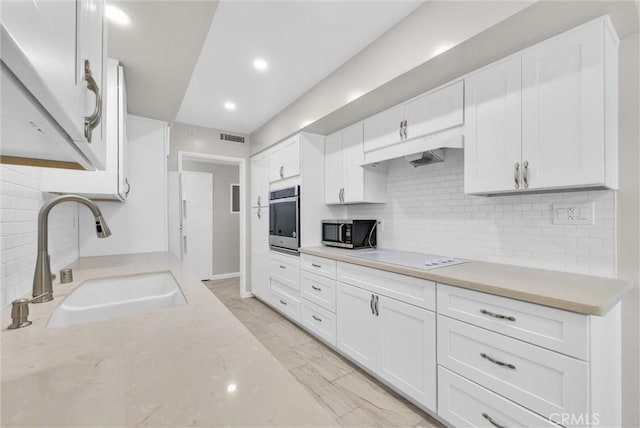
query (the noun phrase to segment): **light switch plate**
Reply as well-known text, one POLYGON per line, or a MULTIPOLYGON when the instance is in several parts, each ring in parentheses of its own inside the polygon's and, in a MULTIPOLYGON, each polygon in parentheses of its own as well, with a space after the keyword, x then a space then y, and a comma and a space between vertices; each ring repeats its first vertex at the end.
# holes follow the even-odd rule
POLYGON ((594 224, 594 202, 574 202, 572 203, 565 203, 553 204, 553 224, 562 225, 590 225, 594 224))

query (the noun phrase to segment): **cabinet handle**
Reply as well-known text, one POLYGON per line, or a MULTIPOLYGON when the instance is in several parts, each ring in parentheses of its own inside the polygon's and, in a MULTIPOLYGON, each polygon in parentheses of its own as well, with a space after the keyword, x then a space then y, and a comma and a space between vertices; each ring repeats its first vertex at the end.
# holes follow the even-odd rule
POLYGON ((514 166, 514 185, 515 189, 519 189, 520 187, 520 181, 519 177, 520 173, 520 166, 519 162, 516 162, 514 166))
POLYGON ((524 161, 523 166, 523 170, 522 174, 523 180, 523 186, 526 190, 529 186, 528 181, 528 165, 529 167, 528 161, 524 161))
POLYGON ((257 201, 257 205, 260 209, 261 205, 261 196, 258 196, 257 201))
POLYGON ((282 269, 286 269, 286 266, 280 265, 278 266, 282 269))
POLYGON ((89 60, 85 60, 84 64, 85 68, 85 79, 87 83, 87 88, 96 95, 96 105, 93 114, 87 117, 85 117, 84 130, 85 137, 89 143, 91 143, 92 137, 92 132, 98 125, 100 123, 102 106, 102 101, 99 88, 91 72, 89 60))
POLYGON ((187 207, 186 200, 182 200, 182 214, 183 218, 187 218, 187 207))
POLYGON ((183 237, 183 247, 184 253, 187 253, 187 237, 185 234, 183 237))
POLYGON ((494 318, 507 320, 516 322, 516 318, 512 316, 508 316, 491 312, 484 309, 483 308, 480 312, 485 315, 487 315, 494 318))
POLYGON ((127 190, 125 192, 125 198, 127 198, 130 192, 131 188, 130 181, 129 183, 128 178, 125 177, 125 183, 127 186, 127 190))
POLYGON ((508 368, 514 370, 517 368, 512 364, 502 362, 491 357, 484 353, 480 353, 481 357, 497 365, 508 368))
POLYGON ((399 136, 402 140, 403 135, 402 131, 403 125, 403 121, 400 121, 399 132, 399 136))
POLYGON ((281 166, 279 172, 280 178, 284 178, 284 166, 281 166))
POLYGON ((370 307, 372 314, 373 315, 375 315, 374 306, 373 307, 374 303, 374 296, 375 295, 371 294, 370 307))
POLYGON ((312 315, 312 318, 317 321, 320 322, 322 322, 322 319, 314 315, 312 315))
POLYGON ((257 216, 258 219, 261 219, 261 207, 258 207, 257 216))
POLYGON ((321 268, 321 265, 313 263, 312 262, 312 266, 316 268, 321 268))
POLYGON ((280 300, 280 303, 286 306, 287 304, 288 303, 283 300, 280 300))
POLYGON ((313 285, 312 286, 311 285, 312 289, 318 291, 322 291, 321 288, 317 287, 313 285))
POLYGON ((379 296, 376 295, 374 301, 375 316, 379 316, 378 303, 379 296))
POLYGON ((492 425, 497 428, 505 428, 507 427, 496 422, 486 413, 482 413, 482 416, 492 425))
POLYGON ((407 120, 404 120, 403 129, 404 138, 406 141, 407 137, 407 120))

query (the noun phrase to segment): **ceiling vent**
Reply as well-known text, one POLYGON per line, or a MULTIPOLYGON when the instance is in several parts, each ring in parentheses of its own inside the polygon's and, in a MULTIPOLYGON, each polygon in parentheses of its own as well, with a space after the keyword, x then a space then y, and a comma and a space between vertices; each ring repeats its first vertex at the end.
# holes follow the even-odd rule
POLYGON ((223 141, 229 141, 239 143, 244 143, 245 141, 245 137, 241 136, 223 133, 220 133, 220 140, 223 141))

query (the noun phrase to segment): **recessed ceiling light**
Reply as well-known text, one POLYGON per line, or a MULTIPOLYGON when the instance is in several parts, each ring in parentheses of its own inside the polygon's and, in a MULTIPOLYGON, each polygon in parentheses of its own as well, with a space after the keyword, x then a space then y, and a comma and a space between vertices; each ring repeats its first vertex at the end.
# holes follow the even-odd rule
POLYGON ((123 26, 127 26, 131 24, 131 19, 123 10, 116 6, 109 4, 105 5, 105 13, 107 18, 112 22, 119 25, 123 26))
POLYGON ((256 59, 253 64, 255 69, 262 71, 266 70, 268 66, 267 62, 263 59, 256 59))
POLYGON ((232 111, 236 109, 236 105, 232 102, 225 102, 224 107, 228 110, 232 111))

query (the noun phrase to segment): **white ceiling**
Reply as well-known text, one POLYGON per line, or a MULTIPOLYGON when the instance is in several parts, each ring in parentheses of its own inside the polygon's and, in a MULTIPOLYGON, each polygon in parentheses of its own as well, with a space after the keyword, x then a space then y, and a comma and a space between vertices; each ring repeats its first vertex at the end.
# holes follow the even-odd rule
POLYGON ((223 1, 219 4, 177 116, 176 121, 207 127, 247 134, 251 133, 330 74, 349 59, 418 7, 423 2, 418 0, 358 1, 317 1, 223 1), (253 61, 259 57, 265 59, 269 65, 266 73, 254 70, 253 61), (236 111, 225 110, 224 103, 228 101, 236 103, 236 111))

